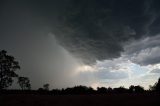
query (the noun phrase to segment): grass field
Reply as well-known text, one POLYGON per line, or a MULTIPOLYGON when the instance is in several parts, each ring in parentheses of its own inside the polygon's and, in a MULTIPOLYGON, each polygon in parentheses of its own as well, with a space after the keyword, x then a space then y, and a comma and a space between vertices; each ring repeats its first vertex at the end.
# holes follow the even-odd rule
POLYGON ((160 95, 156 94, 115 94, 97 95, 43 95, 21 94, 10 94, 6 95, 1 95, 0 98, 0 106, 118 106, 116 105, 123 106, 160 106, 160 95))

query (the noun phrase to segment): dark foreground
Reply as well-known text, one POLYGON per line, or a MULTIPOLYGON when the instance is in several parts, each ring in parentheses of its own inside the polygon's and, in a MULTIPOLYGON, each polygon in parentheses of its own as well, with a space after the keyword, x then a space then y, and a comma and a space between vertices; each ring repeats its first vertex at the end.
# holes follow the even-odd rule
POLYGON ((0 95, 0 106, 119 106, 117 105, 122 106, 160 106, 160 95, 156 94, 115 94, 97 95, 54 95, 44 95, 26 94, 9 94, 5 95, 0 95))

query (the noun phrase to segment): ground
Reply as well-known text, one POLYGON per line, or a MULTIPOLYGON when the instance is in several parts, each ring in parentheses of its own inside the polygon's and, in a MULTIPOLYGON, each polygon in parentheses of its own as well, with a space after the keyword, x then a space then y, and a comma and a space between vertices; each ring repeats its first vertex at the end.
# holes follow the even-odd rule
POLYGON ((158 94, 115 94, 91 95, 45 95, 27 94, 6 94, 4 95, 0 95, 0 106, 113 106, 117 105, 124 106, 160 106, 160 95, 158 94))

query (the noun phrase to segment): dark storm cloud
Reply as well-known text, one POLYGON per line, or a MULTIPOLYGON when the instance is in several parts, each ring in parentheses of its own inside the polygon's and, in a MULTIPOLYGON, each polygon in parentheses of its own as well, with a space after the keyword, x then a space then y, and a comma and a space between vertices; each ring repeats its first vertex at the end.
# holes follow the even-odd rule
POLYGON ((67 36, 69 41, 65 41, 66 40, 65 36, 67 35, 58 36, 62 41, 61 37, 65 38, 64 43, 65 46, 67 42, 67 46, 68 50, 73 52, 77 55, 78 55, 84 59, 91 60, 89 61, 94 62, 96 60, 101 60, 114 58, 120 56, 120 53, 124 51, 123 50, 122 44, 130 39, 137 39, 142 37, 149 33, 151 33, 152 32, 148 29, 155 19, 155 16, 154 9, 151 8, 152 2, 130 0, 120 1, 100 1, 96 0, 92 1, 86 1, 81 0, 83 1, 77 2, 70 1, 72 5, 68 7, 64 16, 66 27, 68 28, 66 32, 67 34, 71 36, 67 36), (69 29, 73 30, 71 32, 67 32, 68 30, 69 29))
POLYGON ((150 65, 156 64, 160 62, 160 53, 159 55, 160 49, 160 36, 159 34, 155 36, 152 36, 144 38, 134 41, 128 43, 126 44, 129 44, 124 47, 125 51, 124 54, 128 56, 125 56, 130 59, 128 60, 132 60, 131 61, 141 65, 147 65, 152 64, 150 65))
MULTIPOLYGON (((64 1, 60 3, 55 3, 60 5, 59 10, 55 10, 51 8, 47 8, 53 10, 53 14, 49 12, 47 15, 48 19, 52 20, 51 15, 54 21, 52 27, 56 27, 52 31, 56 36, 60 43, 72 53, 76 56, 81 58, 86 63, 93 63, 97 60, 112 59, 120 56, 121 52, 123 52, 123 43, 131 39, 137 39, 141 38, 145 36, 153 36, 158 33, 159 24, 157 23, 159 20, 159 9, 156 4, 160 4, 158 1, 132 0, 125 0, 121 1, 117 0, 70 0, 64 1), (55 20, 58 23, 54 24, 55 20), (54 16, 56 13, 56 19, 54 16)), ((48 21, 51 22, 53 21, 48 21)))
MULTIPOLYGON (((3 28, 8 29, 6 28, 12 29, 13 25, 16 25, 13 30, 17 32, 18 29, 19 32, 31 32, 34 30, 40 30, 45 28, 49 28, 47 30, 53 33, 59 41, 60 44, 77 57, 81 58, 83 62, 88 63, 93 63, 97 60, 112 59, 120 56, 123 51, 123 43, 131 39, 138 39, 145 36, 153 36, 159 33, 159 21, 160 17, 159 12, 159 6, 160 2, 157 0, 149 0, 151 1, 143 0, 120 0, 122 1, 116 0, 60 0, 37 0, 39 1, 31 0, 26 0, 20 1, 11 2, 9 6, 5 9, 10 11, 10 15, 3 12, 3 8, 2 11, 3 14, 2 19, 5 26, 0 26, 3 28), (10 16, 13 18, 10 21, 10 16), (14 9, 11 11, 8 9, 14 9)), ((3 4, 5 5, 5 1, 3 4)))

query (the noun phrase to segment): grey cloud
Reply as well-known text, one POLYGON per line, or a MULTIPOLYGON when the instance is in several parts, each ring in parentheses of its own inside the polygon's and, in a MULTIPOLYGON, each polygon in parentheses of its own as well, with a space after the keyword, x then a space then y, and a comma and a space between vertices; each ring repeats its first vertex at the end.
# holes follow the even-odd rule
POLYGON ((48 0, 30 1, 18 1, 14 3, 9 3, 9 9, 4 10, 4 12, 8 11, 11 14, 4 14, 2 19, 5 20, 4 24, 9 21, 6 27, 11 26, 10 29, 14 29, 17 32, 20 28, 20 32, 31 32, 34 30, 41 30, 47 27, 49 32, 51 32, 56 35, 56 39, 58 39, 60 44, 75 56, 82 59, 83 63, 91 64, 96 62, 96 60, 102 60, 116 58, 120 56, 123 51, 123 43, 131 39, 138 39, 146 35, 150 36, 150 34, 154 35, 156 31, 154 27, 155 21, 158 21, 159 17, 158 13, 159 9, 158 7, 154 8, 155 4, 156 5, 160 3, 157 1, 151 1, 151 2, 143 0, 139 1, 140 0, 121 0, 123 1, 115 0, 70 0, 62 0, 61 2, 57 0, 52 1, 48 0), (8 17, 12 17, 12 16, 16 17, 12 20, 8 17), (10 8, 14 8, 13 10, 10 8), (12 24, 12 22, 16 22, 12 24))
POLYGON ((128 71, 131 71, 130 68, 131 63, 128 63, 128 60, 124 59, 126 58, 121 57, 116 59, 110 60, 106 60, 102 62, 100 61, 101 62, 97 62, 96 66, 98 71, 95 72, 95 76, 102 80, 103 78, 103 80, 108 79, 114 79, 112 80, 121 79, 127 78, 129 77, 128 75, 128 71))
POLYGON ((160 41, 159 43, 160 37, 159 35, 155 35, 157 36, 146 37, 142 38, 142 39, 130 41, 125 44, 124 49, 127 54, 137 53, 141 51, 141 50, 145 50, 146 49, 155 47, 160 46, 160 41))
POLYGON ((155 69, 150 72, 152 73, 160 73, 160 69, 155 69))
POLYGON ((99 78, 100 80, 111 79, 115 79, 113 80, 117 79, 121 79, 128 78, 128 74, 126 72, 122 71, 115 71, 105 70, 102 70, 98 71, 96 74, 95 72, 95 76, 99 78))
POLYGON ((125 54, 127 58, 128 58, 132 61, 138 64, 143 65, 156 64, 160 62, 159 57, 160 59, 159 51, 160 53, 160 44, 159 39, 160 41, 160 37, 158 34, 157 36, 149 37, 141 39, 137 41, 133 41, 133 42, 129 44, 124 47, 125 51, 123 54, 125 54))
MULTIPOLYGON (((126 0, 122 1, 100 1, 96 0, 92 1, 88 0, 83 0, 75 2, 71 1, 69 7, 68 4, 64 15, 63 16, 62 20, 64 23, 64 27, 61 27, 64 32, 63 33, 58 35, 57 38, 64 47, 76 56, 82 58, 82 60, 86 63, 93 63, 97 60, 99 60, 110 59, 119 57, 124 50, 123 49, 123 44, 131 39, 135 39, 136 40, 145 36, 150 36, 150 34, 155 32, 156 31, 150 29, 150 27, 155 23, 153 22, 157 20, 158 15, 157 17, 158 7, 156 11, 155 11, 154 7, 153 9, 154 2, 141 1, 129 0, 131 1, 126 0)), ((154 35, 153 33, 152 36, 154 35)))

